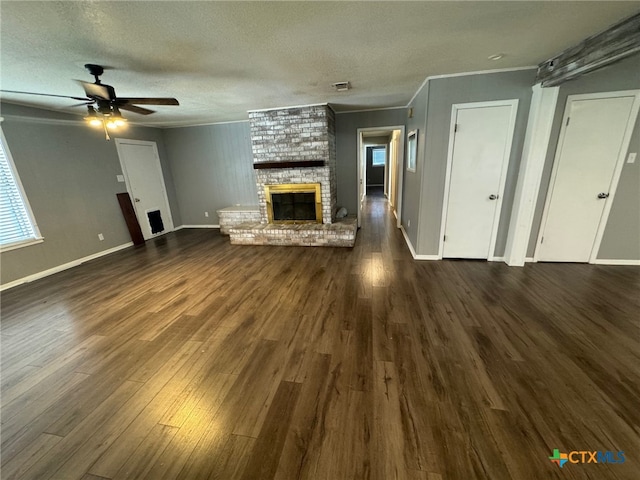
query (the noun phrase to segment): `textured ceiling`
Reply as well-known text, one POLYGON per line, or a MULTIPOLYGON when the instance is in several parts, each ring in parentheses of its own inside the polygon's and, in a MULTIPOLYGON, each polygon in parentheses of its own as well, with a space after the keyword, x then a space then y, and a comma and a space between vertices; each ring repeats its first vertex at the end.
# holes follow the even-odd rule
MULTIPOLYGON (((175 96, 181 103, 180 107, 153 107, 158 113, 147 117, 126 113, 131 122, 161 126, 188 125, 247 119, 247 110, 329 102, 339 111, 406 105, 427 76, 535 65, 575 43, 640 10, 640 2, 529 2, 525 1, 507 2, 276 2, 64 1, 60 2, 2 1, 0 5, 0 75, 1 88, 75 96, 84 93, 71 79, 93 80, 82 67, 86 62, 110 66, 101 79, 114 87, 119 96, 175 96), (332 83, 349 80, 353 88, 347 92, 334 92, 332 83), (490 61, 486 57, 497 52, 506 54, 501 61, 490 61)), ((6 101, 83 114, 82 108, 70 109, 71 100, 4 94, 6 101)))

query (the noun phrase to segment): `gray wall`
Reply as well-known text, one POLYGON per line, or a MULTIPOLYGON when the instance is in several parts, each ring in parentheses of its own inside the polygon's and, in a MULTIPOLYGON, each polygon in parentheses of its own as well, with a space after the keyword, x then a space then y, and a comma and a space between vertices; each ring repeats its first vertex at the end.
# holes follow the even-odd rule
POLYGON ((438 253, 443 202, 452 104, 518 99, 519 101, 513 140, 494 255, 502 256, 504 252, 526 128, 535 70, 520 71, 464 76, 430 80, 428 86, 425 145, 421 151, 421 138, 418 144, 419 151, 423 152, 424 169, 418 172, 422 179, 419 224, 419 237, 416 248, 418 254, 434 255, 438 253))
POLYGON ((167 148, 167 154, 176 188, 182 222, 186 225, 208 225, 220 223, 215 210, 238 204, 249 205, 257 205, 258 201, 253 166, 249 122, 240 122, 193 127, 164 129, 164 137, 167 148), (205 211, 209 212, 208 218, 203 215, 205 211))
MULTIPOLYGON (((419 222, 421 206, 421 199, 423 192, 422 186, 423 182, 422 177, 424 169, 427 109, 429 94, 429 83, 428 81, 408 107, 413 109, 412 118, 407 119, 406 135, 417 129, 418 135, 415 172, 407 171, 406 166, 406 157, 404 165, 403 190, 399 193, 403 196, 402 205, 402 225, 411 243, 415 249, 418 244, 420 226, 419 222)), ((405 137, 405 158, 408 149, 405 137)))
POLYGON ((336 168, 338 204, 339 207, 346 207, 350 214, 356 214, 358 202, 357 153, 357 132, 358 128, 397 126, 405 125, 406 119, 406 108, 397 109, 379 110, 349 113, 336 113, 336 148, 337 164, 336 168))
MULTIPOLYGON (((126 184, 117 182, 116 175, 122 173, 114 141, 105 141, 103 132, 89 128, 76 116, 2 103, 2 128, 39 228, 45 242, 1 253, 1 280, 3 284, 124 244, 131 241, 116 198, 116 193, 126 192, 126 184), (104 241, 98 241, 98 232, 104 235, 104 241)), ((181 221, 176 204, 176 196, 169 166, 166 161, 162 132, 158 129, 130 127, 118 137, 153 141, 157 143, 174 223, 179 226, 181 221)))
MULTIPOLYGON (((568 95, 640 89, 640 55, 636 55, 615 64, 561 85, 548 149, 539 192, 527 256, 532 257, 534 253, 549 185, 555 155, 560 133, 562 120, 568 95)), ((636 260, 640 259, 640 159, 633 164, 624 164, 616 193, 598 255, 602 259, 617 259, 636 260)), ((640 153, 640 121, 636 123, 628 151, 640 153)))

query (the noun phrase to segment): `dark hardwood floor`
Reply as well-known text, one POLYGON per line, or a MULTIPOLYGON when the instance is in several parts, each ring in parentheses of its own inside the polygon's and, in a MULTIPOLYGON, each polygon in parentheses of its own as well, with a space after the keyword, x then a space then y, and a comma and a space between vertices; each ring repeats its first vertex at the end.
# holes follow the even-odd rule
POLYGON ((639 268, 564 264, 530 264, 523 268, 476 261, 414 262, 383 198, 373 197, 368 200, 366 217, 354 249, 231 246, 226 238, 211 230, 183 230, 2 294, 2 479, 215 479, 439 480, 640 479, 640 385, 639 268), (554 451, 624 451, 625 463, 567 464, 561 469, 548 459, 554 451))

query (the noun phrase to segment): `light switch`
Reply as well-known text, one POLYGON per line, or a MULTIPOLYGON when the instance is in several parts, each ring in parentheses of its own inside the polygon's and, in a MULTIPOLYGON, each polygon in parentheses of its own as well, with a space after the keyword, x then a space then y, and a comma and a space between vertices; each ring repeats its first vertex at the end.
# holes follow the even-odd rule
POLYGON ((628 156, 627 163, 631 164, 635 162, 637 154, 636 152, 630 152, 628 156))
POLYGON ((122 175, 117 175, 117 181, 121 183, 124 183, 125 181, 124 176, 122 175))

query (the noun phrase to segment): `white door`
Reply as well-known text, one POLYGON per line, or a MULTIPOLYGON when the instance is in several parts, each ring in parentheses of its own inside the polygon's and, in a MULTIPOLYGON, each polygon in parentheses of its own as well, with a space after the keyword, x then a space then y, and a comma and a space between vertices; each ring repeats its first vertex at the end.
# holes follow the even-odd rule
POLYGON ((155 142, 141 141, 122 139, 116 139, 116 144, 128 191, 131 197, 144 238, 148 239, 173 230, 173 224, 159 158, 155 142), (158 210, 161 221, 158 222, 158 210), (163 226, 159 227, 160 222, 163 226))
POLYGON ((635 121, 634 106, 636 99, 632 91, 626 95, 609 98, 598 98, 594 95, 569 96, 561 131, 543 223, 535 258, 540 261, 588 262, 597 251, 597 238, 599 229, 607 222, 604 214, 606 205, 612 201, 612 194, 618 179, 614 175, 626 152, 627 137, 635 121))
POLYGON ((449 172, 448 194, 445 204, 445 218, 444 235, 442 241, 442 256, 450 258, 490 259, 493 255, 506 174, 509 159, 517 106, 517 99, 506 102, 495 102, 478 104, 454 105, 452 113, 452 127, 448 168, 449 172))

